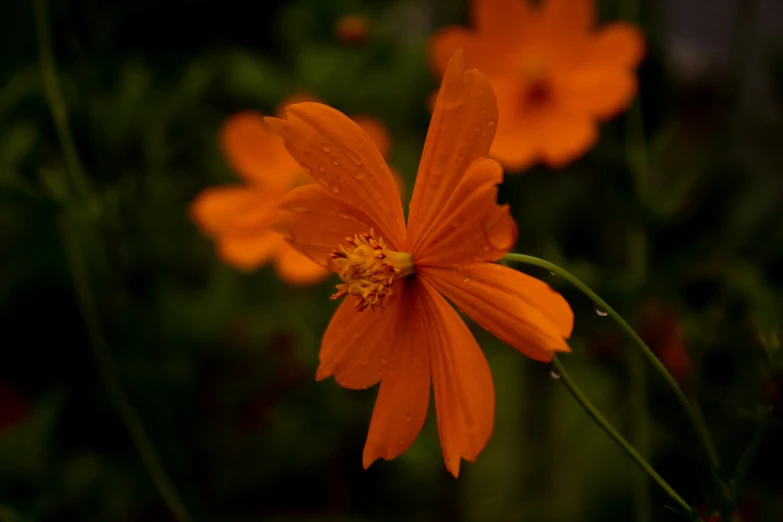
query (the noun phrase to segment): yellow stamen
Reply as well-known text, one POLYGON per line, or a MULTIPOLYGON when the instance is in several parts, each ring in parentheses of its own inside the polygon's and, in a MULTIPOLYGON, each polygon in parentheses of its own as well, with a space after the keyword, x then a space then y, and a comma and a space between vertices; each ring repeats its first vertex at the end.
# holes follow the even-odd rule
POLYGON ((348 295, 357 297, 355 306, 361 311, 369 307, 373 309, 382 308, 384 300, 393 293, 392 283, 401 278, 414 273, 412 254, 390 250, 380 237, 376 239, 372 228, 369 233, 363 233, 345 239, 348 246, 340 245, 338 249, 333 250, 328 254, 337 269, 338 276, 345 282, 336 286, 337 292, 330 299, 337 299, 348 295))

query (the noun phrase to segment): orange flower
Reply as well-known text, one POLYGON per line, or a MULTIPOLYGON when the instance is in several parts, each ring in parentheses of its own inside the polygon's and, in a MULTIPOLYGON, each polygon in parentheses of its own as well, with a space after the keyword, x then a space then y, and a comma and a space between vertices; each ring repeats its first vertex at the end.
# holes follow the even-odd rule
POLYGON ((392 175, 381 155, 358 125, 334 109, 313 102, 289 106, 286 120, 267 118, 268 125, 282 136, 290 153, 318 183, 293 190, 282 200, 275 225, 292 245, 318 263, 337 272, 343 281, 333 299, 344 297, 324 335, 316 377, 319 381, 332 375, 344 387, 360 390, 381 382, 363 456, 365 469, 377 458, 394 459, 414 442, 425 420, 432 382, 442 451, 447 469, 457 477, 462 458, 473 462, 490 437, 494 420, 494 388, 488 363, 470 331, 446 298, 494 335, 535 360, 550 361, 556 351, 570 351, 566 341, 573 327, 573 315, 566 301, 543 282, 495 263, 515 245, 518 230, 507 206, 496 204, 497 186, 502 180, 502 167, 487 156, 494 134, 497 109, 494 93, 485 76, 475 70, 463 71, 462 53, 457 53, 447 68, 422 155, 406 228, 401 201, 392 175))
POLYGON ((446 27, 430 41, 431 62, 436 74, 442 74, 449 58, 456 49, 463 48, 467 66, 477 67, 488 76, 496 92, 500 116, 496 137, 489 154, 511 169, 522 170, 541 160, 550 167, 560 167, 582 155, 595 143, 598 133, 596 121, 606 120, 628 106, 637 89, 634 71, 644 53, 644 41, 638 29, 626 23, 616 22, 594 31, 595 9, 593 0, 543 0, 537 5, 527 0, 473 0, 472 18, 476 28, 446 27))
MULTIPOLYGON (((208 235, 214 238, 219 256, 227 263, 241 270, 253 270, 272 261, 280 278, 291 284, 310 284, 326 279, 330 272, 289 246, 277 232, 267 229, 279 202, 290 189, 310 182, 309 177, 287 152, 280 137, 268 128, 261 114, 249 111, 236 114, 225 122, 220 131, 220 144, 230 164, 244 180, 245 184, 206 188, 196 197, 190 208, 191 219, 208 235)), ((390 136, 381 122, 366 116, 359 116, 355 119, 366 131, 372 140, 387 153, 390 148, 390 136)), ((296 94, 281 102, 280 110, 289 104, 314 99, 308 95, 296 94)))
POLYGON ((361 15, 343 15, 336 21, 334 29, 337 37, 341 42, 348 44, 360 44, 365 42, 369 33, 369 24, 367 18, 361 15))

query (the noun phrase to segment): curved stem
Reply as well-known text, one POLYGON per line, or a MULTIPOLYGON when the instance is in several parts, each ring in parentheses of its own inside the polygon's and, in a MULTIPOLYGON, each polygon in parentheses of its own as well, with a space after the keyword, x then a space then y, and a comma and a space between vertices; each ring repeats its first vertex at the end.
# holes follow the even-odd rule
POLYGON ((586 397, 572 380, 556 356, 552 361, 552 366, 560 381, 562 381, 571 394, 580 404, 588 414, 626 453, 633 460, 677 503, 688 512, 692 512, 691 508, 688 503, 677 494, 673 489, 635 449, 627 442, 586 397))
POLYGON ((509 261, 519 262, 540 267, 560 276, 572 284, 593 301, 601 314, 611 316, 618 324, 631 338, 640 349, 647 359, 664 379, 672 390, 685 413, 698 439, 706 458, 710 472, 718 488, 722 483, 716 472, 720 463, 717 454, 703 420, 693 410, 684 394, 670 373, 633 329, 619 314, 591 289, 575 276, 569 272, 555 264, 539 258, 522 254, 510 253, 503 257, 509 261))
POLYGON ((96 305, 91 292, 87 271, 77 240, 66 222, 61 222, 61 228, 66 250, 68 265, 71 272, 81 312, 83 316, 91 345, 109 395, 125 424, 140 456, 158 490, 169 508, 180 522, 190 522, 190 517, 174 486, 168 477, 138 414, 121 386, 117 373, 110 357, 108 348, 99 323, 96 305))
POLYGON ((91 189, 82 167, 73 138, 70 131, 67 107, 64 101, 53 55, 46 0, 35 0, 35 12, 39 57, 41 73, 46 98, 51 111, 58 137, 64 153, 68 171, 72 179, 73 189, 83 200, 88 198, 91 193, 91 189))

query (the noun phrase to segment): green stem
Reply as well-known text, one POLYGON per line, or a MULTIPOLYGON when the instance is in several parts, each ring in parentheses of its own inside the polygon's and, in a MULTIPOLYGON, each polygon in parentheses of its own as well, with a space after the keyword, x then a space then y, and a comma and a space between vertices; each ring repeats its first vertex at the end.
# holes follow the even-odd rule
POLYGON ((68 111, 63 96, 53 55, 46 0, 35 0, 35 11, 40 68, 46 97, 52 114, 59 140, 62 146, 68 171, 70 173, 74 191, 83 201, 89 198, 92 192, 89 182, 84 173, 70 129, 68 111))
POLYGON ((641 350, 644 355, 673 391, 677 400, 685 413, 699 442, 707 462, 711 474, 717 486, 723 484, 716 472, 719 466, 719 460, 715 449, 705 425, 701 417, 695 414, 684 394, 670 373, 633 329, 619 314, 591 289, 575 276, 569 272, 555 264, 539 258, 522 254, 510 253, 503 257, 509 261, 514 261, 541 267, 561 277, 571 283, 595 303, 597 311, 604 315, 611 316, 641 350))
POLYGON ((104 383, 111 399, 129 431, 136 448, 152 479, 169 508, 179 521, 186 522, 191 520, 183 503, 166 473, 137 412, 122 388, 99 322, 97 308, 91 292, 88 274, 77 240, 67 222, 61 222, 61 229, 66 250, 68 265, 71 272, 80 307, 94 355, 98 362, 104 383))
POLYGON ((572 395, 588 414, 625 452, 635 462, 675 501, 687 512, 692 512, 691 508, 688 503, 677 494, 673 489, 637 451, 634 447, 629 444, 594 406, 575 384, 556 356, 552 361, 552 366, 555 372, 572 395))

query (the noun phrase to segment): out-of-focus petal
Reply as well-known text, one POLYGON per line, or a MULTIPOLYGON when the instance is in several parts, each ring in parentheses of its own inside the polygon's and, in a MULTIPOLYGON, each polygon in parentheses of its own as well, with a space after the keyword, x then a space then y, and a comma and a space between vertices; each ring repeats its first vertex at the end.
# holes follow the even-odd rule
POLYGON ((494 136, 498 118, 495 96, 487 78, 475 69, 464 71, 462 56, 458 51, 451 60, 447 68, 439 94, 424 147, 411 202, 408 223, 408 241, 410 245, 416 244, 437 219, 469 165, 474 160, 487 155, 494 136))
POLYGON ((494 75, 508 73, 513 73, 514 59, 513 48, 504 43, 502 39, 490 38, 471 30, 455 26, 447 26, 431 37, 428 43, 428 50, 431 67, 437 76, 443 75, 451 59, 457 51, 462 50, 465 63, 469 67, 479 69, 483 74, 494 75))
POLYGON ((595 24, 595 0, 543 0, 541 7, 541 33, 543 37, 542 46, 554 57, 561 59, 565 58, 572 53, 586 42, 589 34, 595 24))
POLYGON ((407 302, 406 282, 400 281, 395 285, 393 294, 387 299, 383 308, 377 310, 367 309, 360 311, 355 307, 353 299, 345 299, 340 305, 332 318, 323 338, 319 355, 320 363, 316 375, 318 381, 333 375, 339 384, 349 389, 365 389, 377 383, 384 375, 387 370, 395 366, 389 363, 410 339, 405 336, 407 325, 407 302))
POLYGON ((563 105, 573 112, 586 114, 601 119, 605 119, 615 115, 620 112, 628 106, 636 93, 637 83, 635 75, 629 70, 618 68, 605 68, 603 69, 586 69, 567 72, 557 76, 554 81, 555 94, 563 105))
POLYGON ((573 314, 567 302, 556 292, 543 282, 504 266, 486 263, 481 263, 457 268, 417 267, 418 274, 432 285, 462 311, 495 336, 535 360, 549 362, 557 351, 569 352, 570 348, 564 340, 570 336, 573 326, 573 314))
POLYGON ((234 114, 224 122, 220 130, 220 143, 229 163, 233 169, 248 181, 261 184, 278 190, 288 186, 301 169, 286 150, 280 137, 267 126, 261 114, 250 111, 234 114))
POLYGON ((459 266, 472 263, 498 260, 512 249, 517 239, 517 226, 509 212, 508 205, 497 205, 498 184, 502 182, 503 172, 499 163, 489 158, 480 158, 471 163, 452 196, 445 205, 440 218, 429 230, 419 243, 412 245, 412 253, 417 267, 428 266, 459 266))
POLYGON ((316 103, 303 103, 289 106, 287 110, 288 119, 266 118, 267 123, 282 136, 290 153, 331 196, 351 208, 353 213, 369 224, 397 251, 403 251, 406 243, 404 221, 401 202, 395 182, 384 159, 370 138, 357 124, 335 109, 316 103))
POLYGON ((393 332, 393 349, 389 355, 388 368, 383 374, 363 454, 363 464, 366 470, 378 457, 388 460, 394 459, 408 449, 417 437, 424 423, 429 402, 430 388, 430 355, 432 331, 431 326, 425 319, 428 303, 420 291, 419 282, 411 281, 406 286, 400 307, 399 322, 393 332))
POLYGON ((240 270, 250 271, 260 267, 267 263, 285 243, 282 237, 273 231, 266 229, 257 231, 222 234, 216 238, 216 247, 219 257, 228 264, 240 270))
POLYGON ((369 232, 372 226, 352 208, 333 197, 319 185, 310 184, 290 191, 280 202, 276 219, 269 227, 280 233, 297 250, 325 268, 329 268, 328 253, 345 243, 346 237, 352 237, 359 233, 369 232))
POLYGON ((282 280, 292 285, 307 285, 320 282, 326 280, 331 273, 331 271, 316 263, 306 256, 298 251, 283 240, 276 253, 274 266, 277 273, 282 280))
POLYGON ((609 67, 630 69, 636 67, 644 56, 645 50, 644 37, 638 28, 625 22, 614 22, 600 27, 591 37, 585 49, 584 66, 603 68, 609 67))
POLYGON ((274 214, 280 194, 276 192, 259 188, 242 186, 221 186, 204 189, 194 200, 190 205, 189 212, 191 218, 205 233, 213 235, 235 231, 263 231, 274 214))
POLYGON ((483 36, 505 41, 510 45, 514 45, 520 43, 530 23, 534 21, 536 8, 527 0, 472 0, 472 19, 477 29, 483 36))

